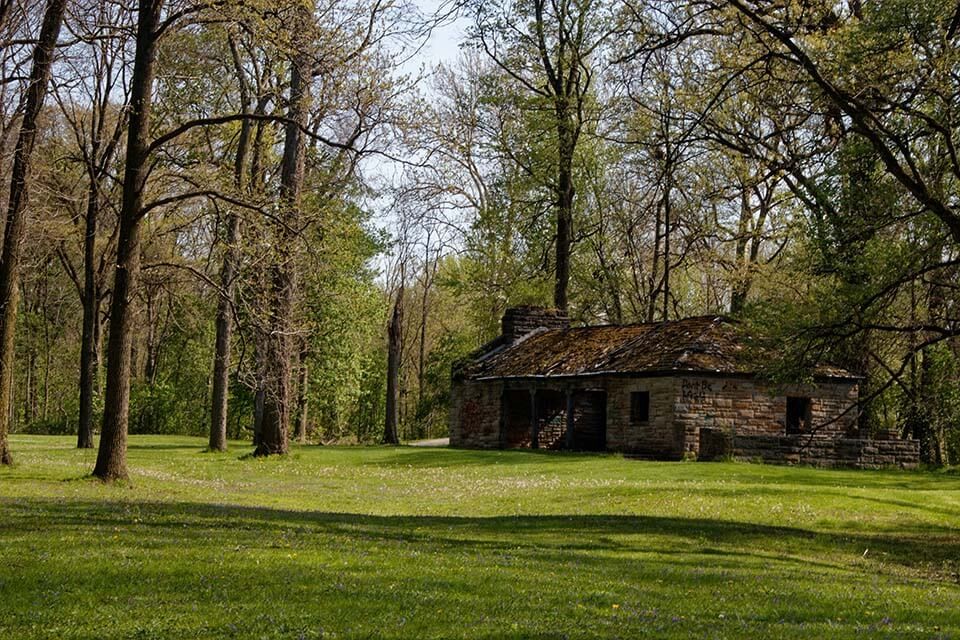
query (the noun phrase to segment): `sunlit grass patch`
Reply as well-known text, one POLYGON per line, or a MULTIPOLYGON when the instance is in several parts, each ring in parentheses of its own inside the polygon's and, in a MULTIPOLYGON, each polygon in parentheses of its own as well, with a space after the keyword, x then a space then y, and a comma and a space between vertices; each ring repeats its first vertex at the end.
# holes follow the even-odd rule
POLYGON ((17 436, 12 441, 19 465, 0 473, 0 629, 9 638, 357 638, 858 637, 957 637, 960 633, 960 477, 939 473, 867 472, 729 464, 636 462, 616 456, 401 448, 298 448, 284 459, 240 459, 247 448, 237 442, 227 454, 205 454, 199 438, 132 437, 129 485, 105 485, 87 479, 95 452, 73 450, 70 439, 17 436))

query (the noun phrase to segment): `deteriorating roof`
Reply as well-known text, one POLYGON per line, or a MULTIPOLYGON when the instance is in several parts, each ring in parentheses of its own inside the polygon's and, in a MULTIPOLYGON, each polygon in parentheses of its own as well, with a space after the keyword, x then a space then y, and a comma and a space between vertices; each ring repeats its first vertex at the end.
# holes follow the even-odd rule
MULTIPOLYGON (((746 337, 736 322, 721 316, 702 316, 673 321, 643 324, 596 326, 563 329, 537 330, 510 344, 503 340, 494 341, 461 368, 459 374, 468 379, 580 376, 610 374, 668 374, 681 372, 749 375, 755 373, 758 368, 746 345, 746 337)), ((819 366, 814 373, 819 377, 856 378, 851 373, 835 367, 819 366)))

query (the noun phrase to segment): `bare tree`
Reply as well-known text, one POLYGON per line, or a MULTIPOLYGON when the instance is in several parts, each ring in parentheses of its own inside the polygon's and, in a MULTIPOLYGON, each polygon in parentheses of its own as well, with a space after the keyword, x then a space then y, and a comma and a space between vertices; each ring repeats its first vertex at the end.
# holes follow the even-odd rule
POLYGON ((79 87, 68 84, 58 88, 55 94, 75 142, 87 181, 84 213, 76 218, 83 221, 82 274, 77 269, 63 246, 57 251, 60 261, 76 286, 83 309, 81 344, 78 434, 78 448, 93 448, 93 409, 98 387, 102 335, 101 306, 106 294, 105 278, 113 243, 103 241, 98 255, 98 239, 103 223, 101 214, 107 197, 107 183, 111 177, 125 125, 124 108, 126 97, 122 89, 125 70, 124 54, 127 43, 123 27, 127 17, 124 11, 106 0, 100 0, 89 12, 77 16, 75 24, 68 24, 80 43, 72 53, 71 70, 79 80, 79 87), (123 98, 120 104, 113 103, 119 95, 123 98))
POLYGON ((33 63, 11 175, 10 193, 5 226, 2 255, 0 259, 0 464, 12 464, 7 437, 9 426, 14 359, 14 344, 19 296, 20 263, 27 223, 26 219, 32 158, 37 135, 37 123, 47 91, 53 58, 66 6, 66 0, 50 0, 47 4, 33 58, 33 63))

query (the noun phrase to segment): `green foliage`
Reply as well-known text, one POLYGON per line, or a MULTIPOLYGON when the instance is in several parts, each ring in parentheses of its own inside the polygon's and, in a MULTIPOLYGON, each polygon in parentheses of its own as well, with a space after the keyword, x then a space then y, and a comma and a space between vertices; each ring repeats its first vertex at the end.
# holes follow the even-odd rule
POLYGON ((418 438, 446 437, 448 430, 447 412, 453 364, 461 360, 475 349, 475 343, 469 334, 449 332, 442 334, 430 352, 426 365, 423 383, 426 389, 422 401, 417 405, 415 418, 419 431, 418 438))
POLYGON ((915 388, 898 390, 897 398, 900 421, 896 426, 905 432, 918 437, 925 457, 931 462, 942 465, 960 460, 960 370, 960 354, 942 343, 924 349, 918 357, 920 382, 915 388))
POLYGON ((76 435, 77 429, 77 424, 75 420, 61 418, 49 419, 43 419, 41 418, 16 429, 16 433, 36 435, 49 435, 53 436, 76 435))
POLYGON ((303 281, 310 382, 310 405, 321 439, 354 436, 362 440, 378 438, 382 425, 380 405, 384 402, 379 379, 385 378, 384 328, 387 314, 387 302, 375 282, 375 273, 368 265, 381 248, 380 240, 367 226, 369 213, 349 203, 335 202, 325 204, 321 229, 312 243, 303 281))
POLYGON ((239 382, 233 375, 230 380, 228 400, 228 412, 227 431, 229 439, 252 439, 253 433, 255 402, 255 394, 248 386, 239 382))
POLYGON ((135 378, 131 385, 130 418, 130 432, 190 435, 201 435, 209 430, 209 380, 213 357, 214 332, 211 315, 214 309, 201 296, 182 295, 170 302, 171 315, 163 325, 163 340, 157 347, 159 355, 156 366, 156 378, 152 381, 143 376, 135 378))

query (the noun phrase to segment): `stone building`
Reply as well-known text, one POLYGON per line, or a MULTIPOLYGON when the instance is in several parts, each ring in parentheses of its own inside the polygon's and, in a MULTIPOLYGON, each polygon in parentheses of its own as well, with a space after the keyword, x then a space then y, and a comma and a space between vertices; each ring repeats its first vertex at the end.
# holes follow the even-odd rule
POLYGON ((468 448, 539 448, 621 452, 656 459, 710 459, 730 457, 780 462, 869 467, 891 465, 914 466, 918 459, 918 444, 914 441, 862 439, 857 429, 858 377, 842 369, 821 365, 813 373, 813 384, 775 388, 756 376, 756 369, 737 323, 720 316, 706 316, 666 322, 618 326, 571 327, 568 319, 556 311, 530 307, 508 309, 502 321, 502 334, 454 369, 450 408, 450 445, 468 448))

